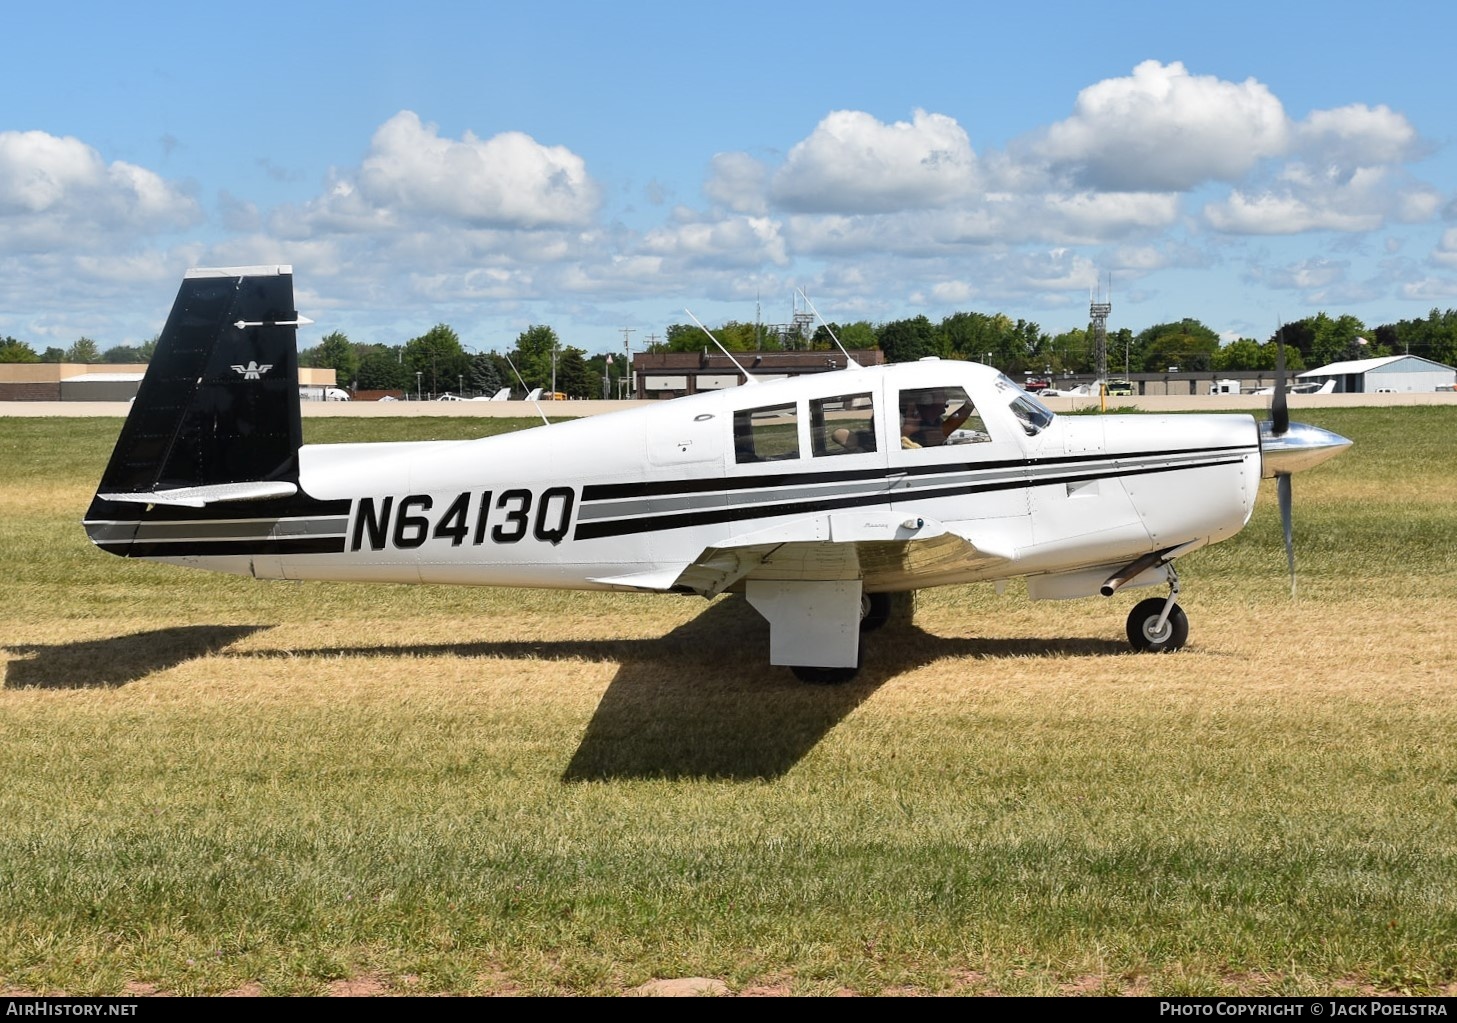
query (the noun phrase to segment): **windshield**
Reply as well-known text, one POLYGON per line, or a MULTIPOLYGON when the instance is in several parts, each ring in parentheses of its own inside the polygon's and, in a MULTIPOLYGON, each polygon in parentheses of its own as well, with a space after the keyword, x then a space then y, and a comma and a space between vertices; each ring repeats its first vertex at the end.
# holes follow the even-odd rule
POLYGON ((1035 398, 1031 394, 1004 375, 999 375, 996 381, 996 387, 999 393, 1005 397, 1011 410, 1020 422, 1025 433, 1029 436, 1035 436, 1052 423, 1054 419, 1054 413, 1035 398))

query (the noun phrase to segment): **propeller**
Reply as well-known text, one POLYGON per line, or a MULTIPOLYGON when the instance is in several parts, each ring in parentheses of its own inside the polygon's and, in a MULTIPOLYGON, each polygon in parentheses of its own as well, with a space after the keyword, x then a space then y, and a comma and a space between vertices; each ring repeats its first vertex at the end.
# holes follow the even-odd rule
MULTIPOLYGON (((1271 406, 1272 436, 1279 439, 1289 432, 1290 425, 1286 385, 1286 371, 1283 340, 1283 327, 1277 333, 1277 349, 1276 382, 1271 406)), ((1291 585, 1292 601, 1296 596, 1296 577, 1293 542, 1292 487, 1290 473, 1278 473, 1277 478, 1278 500, 1291 585)))
POLYGON ((1275 477, 1277 484, 1277 491, 1293 600, 1297 596, 1292 524, 1292 474, 1315 466, 1340 453, 1351 445, 1350 440, 1325 429, 1304 423, 1291 423, 1288 408, 1286 369, 1282 326, 1277 332, 1276 378, 1269 419, 1259 424, 1262 471, 1263 478, 1275 477))

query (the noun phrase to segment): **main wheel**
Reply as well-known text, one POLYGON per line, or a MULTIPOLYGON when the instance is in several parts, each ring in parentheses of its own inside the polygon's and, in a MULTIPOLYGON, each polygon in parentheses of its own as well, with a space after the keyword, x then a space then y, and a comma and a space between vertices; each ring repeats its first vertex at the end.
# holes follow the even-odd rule
POLYGON ((820 667, 792 665, 791 670, 798 679, 804 682, 821 685, 837 685, 851 681, 859 671, 858 665, 851 667, 820 667))
POLYGON ((1185 612, 1176 604, 1172 606, 1162 628, 1156 628, 1166 602, 1166 598, 1149 598, 1137 604, 1130 613, 1127 622, 1127 635, 1134 649, 1147 652, 1170 652, 1180 649, 1188 638, 1188 621, 1185 612))
POLYGON ((892 593, 869 593, 862 595, 860 629, 862 633, 872 632, 884 626, 892 615, 893 603, 892 593))

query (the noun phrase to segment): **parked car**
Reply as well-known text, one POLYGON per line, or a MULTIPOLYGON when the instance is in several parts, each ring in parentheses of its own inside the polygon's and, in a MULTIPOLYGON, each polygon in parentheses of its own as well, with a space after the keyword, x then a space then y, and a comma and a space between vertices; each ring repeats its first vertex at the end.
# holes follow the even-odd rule
POLYGON ((1107 396, 1133 396, 1135 392, 1131 382, 1124 380, 1109 380, 1106 384, 1106 392, 1107 396))

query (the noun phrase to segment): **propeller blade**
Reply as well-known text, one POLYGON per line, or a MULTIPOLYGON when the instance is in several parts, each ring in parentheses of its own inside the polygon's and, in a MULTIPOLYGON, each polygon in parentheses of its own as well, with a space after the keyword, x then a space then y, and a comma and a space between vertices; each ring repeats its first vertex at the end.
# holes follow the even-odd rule
POLYGON ((1286 372, 1282 329, 1277 334, 1277 352, 1276 381, 1271 408, 1273 431, 1276 436, 1282 435, 1288 431, 1290 423, 1286 390, 1286 372))
POLYGON ((1291 476, 1287 473, 1277 475, 1278 498, 1291 584, 1292 601, 1296 596, 1296 579, 1293 544, 1292 521, 1292 493, 1291 476))

